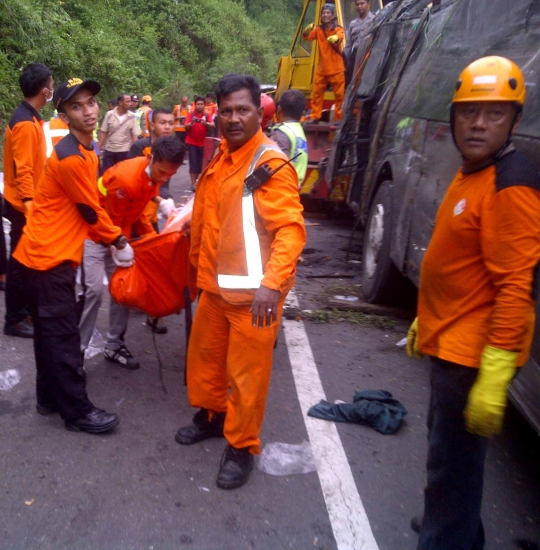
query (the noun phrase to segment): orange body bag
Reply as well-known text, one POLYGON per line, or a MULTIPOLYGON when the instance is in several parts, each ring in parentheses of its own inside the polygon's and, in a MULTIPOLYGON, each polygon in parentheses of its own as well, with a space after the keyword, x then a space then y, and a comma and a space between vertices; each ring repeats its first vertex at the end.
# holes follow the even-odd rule
POLYGON ((189 261, 190 243, 187 226, 191 220, 192 200, 177 213, 172 213, 163 232, 132 243, 136 262, 129 268, 117 268, 110 281, 109 290, 114 300, 127 307, 139 309, 153 317, 162 317, 180 312, 185 306, 186 289, 189 289, 190 300, 195 300, 196 290, 193 269, 189 261))

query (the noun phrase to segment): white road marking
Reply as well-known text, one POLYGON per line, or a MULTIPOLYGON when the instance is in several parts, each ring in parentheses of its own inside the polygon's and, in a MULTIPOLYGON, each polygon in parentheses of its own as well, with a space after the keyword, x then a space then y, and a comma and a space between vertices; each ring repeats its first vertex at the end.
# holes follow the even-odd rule
POLYGON ((21 379, 20 374, 17 369, 8 369, 8 370, 0 372, 0 390, 6 391, 11 390, 15 386, 20 383, 21 379))
MULTIPOLYGON (((297 321, 282 320, 288 352, 300 405, 316 462, 319 478, 337 546, 339 550, 378 550, 365 510, 360 498, 352 473, 336 427, 334 423, 308 417, 307 412, 310 407, 326 398, 303 322, 297 321)), ((294 308, 299 307, 296 295, 291 290, 285 305, 294 308)))

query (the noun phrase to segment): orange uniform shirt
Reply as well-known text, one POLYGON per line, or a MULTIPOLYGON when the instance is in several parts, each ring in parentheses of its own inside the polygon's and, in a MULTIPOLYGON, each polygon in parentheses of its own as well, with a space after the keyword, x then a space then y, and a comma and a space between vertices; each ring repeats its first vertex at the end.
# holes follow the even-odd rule
POLYGON ((513 151, 485 169, 466 175, 460 170, 453 180, 439 209, 432 238, 422 263, 418 303, 419 349, 424 353, 469 367, 479 367, 481 354, 486 345, 519 353, 518 365, 523 365, 528 358, 535 322, 535 300, 533 296, 533 279, 540 260, 540 178, 536 169, 521 152, 513 151))
MULTIPOLYGON (((263 142, 272 143, 260 130, 252 139, 235 152, 229 153, 226 140, 221 140, 219 153, 202 175, 197 185, 191 228, 191 262, 197 270, 197 287, 218 294, 222 294, 217 282, 218 264, 226 262, 230 264, 231 258, 220 258, 220 252, 226 239, 242 238, 242 216, 230 214, 241 208, 242 194, 245 176, 254 153, 263 142), (234 232, 226 233, 223 228, 235 224, 234 232)), ((296 263, 305 243, 305 232, 301 205, 297 191, 298 179, 294 169, 289 163, 253 193, 257 231, 260 243, 264 275, 261 285, 286 293, 293 284, 296 263)), ((266 153, 258 164, 267 162, 273 170, 284 163, 280 158, 267 159, 266 153)), ((239 271, 245 259, 239 256, 231 260, 238 261, 239 271)))
POLYGON ((320 25, 311 30, 308 35, 303 37, 306 40, 316 40, 319 48, 319 60, 316 70, 316 74, 323 76, 327 76, 345 72, 345 67, 342 52, 342 44, 345 36, 344 29, 340 26, 336 25, 334 29, 329 30, 325 30, 320 25), (327 40, 328 36, 338 35, 339 41, 334 44, 330 44, 327 40))
POLYGON ((207 116, 210 122, 212 122, 214 118, 217 113, 217 105, 214 101, 210 103, 205 103, 204 112, 207 116))
POLYGON ((45 138, 42 130, 43 121, 37 111, 28 102, 24 101, 17 107, 10 120, 5 133, 4 152, 4 197, 17 211, 24 212, 23 201, 34 199, 35 188, 41 177, 45 166, 46 156, 45 138))
POLYGON ((32 209, 13 257, 25 266, 40 271, 51 269, 65 261, 69 261, 75 266, 80 264, 83 253, 83 244, 88 235, 90 229, 100 241, 109 244, 122 234, 120 228, 113 225, 108 215, 99 203, 97 187, 98 159, 92 147, 86 149, 71 133, 57 144, 48 162, 43 177, 37 187, 32 209))
POLYGON ((103 177, 103 184, 108 191, 104 202, 106 210, 114 224, 120 226, 124 235, 130 237, 133 227, 139 236, 155 234, 149 215, 145 211, 146 206, 152 198, 159 194, 159 186, 154 184, 147 173, 148 161, 147 157, 137 157, 119 163, 107 170, 103 177))

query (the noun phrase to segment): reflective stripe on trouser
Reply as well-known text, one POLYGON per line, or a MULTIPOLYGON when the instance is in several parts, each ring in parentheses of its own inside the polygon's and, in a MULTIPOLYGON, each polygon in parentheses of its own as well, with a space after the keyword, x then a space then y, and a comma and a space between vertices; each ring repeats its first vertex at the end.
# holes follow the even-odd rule
MULTIPOLYGON (((247 271, 247 275, 218 274, 218 284, 220 288, 229 289, 259 289, 263 276, 262 259, 260 245, 255 223, 255 212, 252 192, 245 188, 242 200, 242 223, 245 251, 247 271)), ((249 167, 246 178, 252 174, 256 167, 260 159, 266 151, 272 150, 281 153, 279 147, 263 143, 256 151, 249 167)), ((285 161, 288 160, 283 154, 285 161)))
MULTIPOLYGON (((99 310, 101 305, 105 273, 109 281, 116 268, 109 248, 105 247, 90 240, 85 240, 83 262, 80 269, 84 269, 84 289, 85 298, 84 309, 79 324, 81 339, 81 350, 85 350, 89 345, 95 326, 99 310)), ((109 330, 107 334, 107 341, 106 348, 112 350, 118 349, 123 343, 124 336, 128 323, 129 309, 122 306, 114 301, 111 296, 109 308, 109 330)))
POLYGON ((331 87, 335 97, 335 120, 340 120, 342 117, 342 108, 341 110, 345 92, 345 73, 339 73, 334 75, 324 76, 316 74, 313 84, 312 93, 312 101, 311 106, 312 110, 310 118, 313 119, 320 119, 322 115, 323 101, 327 85, 329 84, 331 87))
POLYGON ((260 329, 252 326, 252 316, 249 305, 243 306, 231 305, 218 295, 203 290, 199 300, 188 347, 187 380, 189 402, 193 407, 204 408, 214 412, 226 412, 224 432, 228 443, 236 448, 249 448, 254 455, 260 452, 259 434, 261 429, 272 368, 273 348, 278 332, 284 298, 279 302, 277 322, 268 328, 260 329))

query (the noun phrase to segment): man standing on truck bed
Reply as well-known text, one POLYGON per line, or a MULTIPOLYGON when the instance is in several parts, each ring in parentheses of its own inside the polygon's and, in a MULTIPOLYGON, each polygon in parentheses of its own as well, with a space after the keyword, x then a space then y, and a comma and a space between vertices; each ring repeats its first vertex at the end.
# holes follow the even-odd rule
POLYGON ((339 120, 343 117, 341 108, 345 92, 345 67, 341 49, 344 38, 344 29, 336 23, 334 4, 325 3, 321 12, 321 25, 316 26, 312 23, 306 27, 303 33, 303 38, 310 41, 317 40, 319 48, 319 60, 316 70, 313 85, 310 121, 317 122, 321 119, 324 95, 326 88, 330 84, 335 96, 335 120, 339 120))
POLYGON ((484 548, 484 532, 480 516, 485 459, 488 439, 501 432, 507 399, 507 389, 518 368, 527 361, 534 331, 536 290, 540 255, 540 177, 534 165, 512 145, 511 138, 520 120, 526 92, 523 74, 517 65, 505 58, 493 56, 479 59, 465 68, 458 80, 451 108, 451 128, 454 141, 463 158, 462 166, 448 189, 439 209, 432 238, 422 264, 419 290, 418 315, 408 334, 407 351, 410 356, 431 355, 431 397, 428 417, 429 441, 424 515, 420 531, 419 550, 480 550, 484 548))
POLYGON ((371 0, 355 0, 355 6, 359 17, 353 19, 350 23, 347 35, 347 43, 343 52, 345 57, 348 82, 352 74, 354 67, 356 52, 361 33, 369 24, 373 20, 375 16, 371 11, 371 0))

